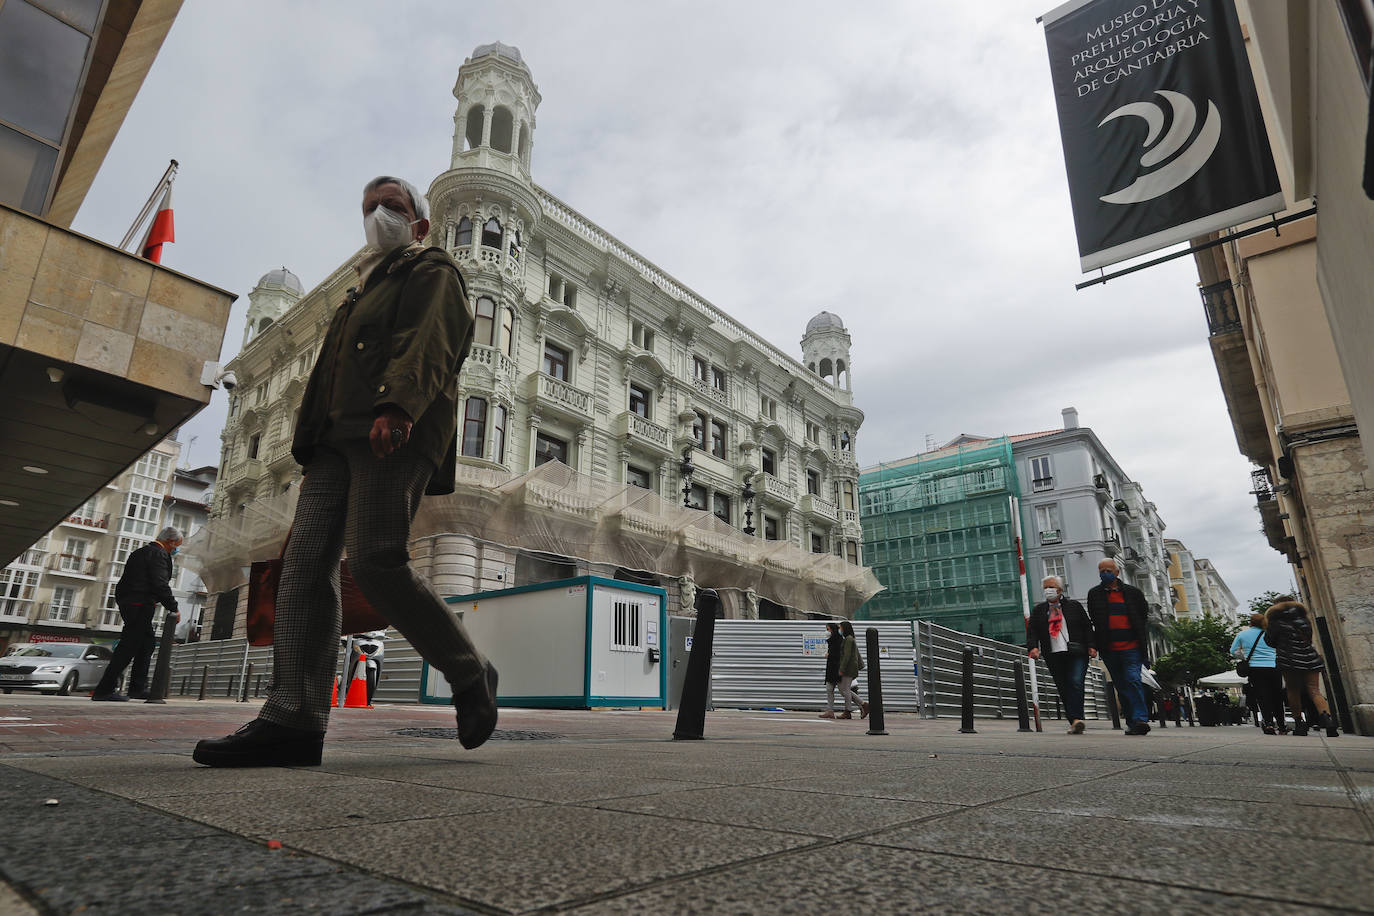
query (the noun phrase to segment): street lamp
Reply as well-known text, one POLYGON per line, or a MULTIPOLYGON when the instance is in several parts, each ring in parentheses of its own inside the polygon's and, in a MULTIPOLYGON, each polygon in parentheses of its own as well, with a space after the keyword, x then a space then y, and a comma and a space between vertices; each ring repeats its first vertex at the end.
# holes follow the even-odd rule
POLYGON ((679 470, 683 480, 683 489, 684 507, 691 508, 690 496, 692 485, 692 478, 695 471, 695 467, 691 460, 692 444, 684 447, 682 455, 682 459, 679 470))
POLYGON ((745 509, 745 525, 743 529, 744 534, 751 537, 756 533, 752 521, 753 514, 752 507, 756 494, 751 485, 752 473, 745 477, 741 494, 745 509))

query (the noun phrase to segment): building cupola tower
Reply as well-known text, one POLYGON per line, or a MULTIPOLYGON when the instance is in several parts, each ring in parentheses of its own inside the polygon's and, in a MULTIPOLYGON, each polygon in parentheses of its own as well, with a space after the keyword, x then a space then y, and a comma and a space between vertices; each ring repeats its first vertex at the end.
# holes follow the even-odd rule
POLYGON ((852 385, 850 355, 851 339, 839 316, 823 310, 809 321, 801 341, 804 363, 808 369, 837 388, 852 393, 852 385))
POLYGON ((243 340, 244 347, 260 333, 283 316, 302 298, 304 292, 299 277, 284 267, 270 271, 261 278, 249 295, 249 304, 243 340))
POLYGON ((476 166, 504 171, 522 180, 529 181, 532 138, 540 95, 518 49, 498 42, 478 46, 460 68, 453 92, 459 103, 455 115, 451 167, 476 166))

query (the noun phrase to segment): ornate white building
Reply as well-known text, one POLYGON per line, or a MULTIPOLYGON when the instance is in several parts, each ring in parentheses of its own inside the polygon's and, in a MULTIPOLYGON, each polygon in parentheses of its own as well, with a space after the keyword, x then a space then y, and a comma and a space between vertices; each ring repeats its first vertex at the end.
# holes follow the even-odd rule
MULTIPOLYGON (((461 375, 460 465, 519 475, 553 458, 590 478, 639 486, 708 511, 734 528, 753 527, 761 537, 860 563, 856 441, 863 414, 853 406, 849 336, 839 317, 825 311, 811 320, 801 341, 803 362, 775 347, 532 181, 531 150, 540 94, 518 50, 496 42, 478 47, 458 71, 454 140, 449 166, 430 185, 431 241, 450 251, 462 269, 476 313, 475 343, 461 375), (679 461, 690 453, 694 471, 685 489, 679 461), (746 479, 758 496, 746 505, 746 479)), ((353 256, 308 294, 285 267, 265 274, 251 294, 243 351, 229 364, 239 377, 223 436, 223 457, 213 514, 229 519, 290 488, 300 473, 288 450, 296 412, 329 316, 355 281, 353 256)), ((568 558, 567 564, 469 537, 440 538, 414 548, 438 587, 454 595, 581 572, 611 574, 568 558)))

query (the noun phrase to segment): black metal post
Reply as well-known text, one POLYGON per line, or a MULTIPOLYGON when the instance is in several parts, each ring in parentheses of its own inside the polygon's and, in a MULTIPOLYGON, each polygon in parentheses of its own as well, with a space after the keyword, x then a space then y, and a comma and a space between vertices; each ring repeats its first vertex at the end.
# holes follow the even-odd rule
POLYGON ((1114 683, 1105 691, 1109 714, 1112 721, 1112 726, 1114 730, 1122 730, 1120 714, 1120 709, 1116 694, 1114 683))
POLYGON ((1335 707, 1343 730, 1348 734, 1355 733, 1353 719, 1346 696, 1339 661, 1332 642, 1327 620, 1320 616, 1314 616, 1316 627, 1322 643, 1324 660, 1331 688, 1329 698, 1335 707))
POLYGON ((233 698, 235 695, 235 690, 237 679, 237 675, 231 675, 229 681, 227 690, 225 694, 226 698, 233 698))
POLYGON ((704 723, 710 683, 710 672, 715 618, 722 602, 714 589, 702 589, 697 592, 695 600, 697 616, 673 738, 677 740, 694 740, 704 738, 704 723))
POLYGON ((246 672, 243 681, 239 699, 240 702, 247 702, 249 689, 253 674, 253 669, 254 665, 251 662, 246 665, 246 672))
POLYGON ((877 628, 869 627, 866 631, 867 669, 867 679, 869 699, 869 728, 866 734, 882 736, 887 734, 883 706, 879 653, 879 636, 877 628))
POLYGON ((1168 728, 1167 714, 1165 708, 1166 697, 1161 689, 1160 694, 1156 699, 1160 728, 1168 728))
POLYGON ((973 681, 974 651, 971 646, 965 646, 962 655, 962 719, 960 733, 967 734, 976 734, 973 722, 973 681))
POLYGON ((199 692, 198 700, 203 700, 206 698, 206 694, 208 681, 208 665, 202 667, 202 677, 199 692))
POLYGON ((170 657, 173 643, 176 618, 171 614, 165 614, 163 624, 161 638, 154 668, 154 674, 145 703, 165 704, 170 684, 170 657))
POLYGON ((1026 680, 1024 664, 1018 660, 1014 665, 1014 676, 1019 726, 1017 732, 1031 732, 1029 712, 1026 694, 1026 680))

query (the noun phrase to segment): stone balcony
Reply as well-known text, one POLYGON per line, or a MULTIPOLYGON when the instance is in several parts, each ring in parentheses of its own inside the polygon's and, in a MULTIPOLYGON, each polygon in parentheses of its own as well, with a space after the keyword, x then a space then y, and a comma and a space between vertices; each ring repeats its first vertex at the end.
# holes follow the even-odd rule
POLYGON ((797 491, 794 484, 782 480, 771 474, 764 473, 759 475, 760 483, 755 487, 760 496, 791 505, 797 502, 797 491))
POLYGON ((541 407, 548 407, 565 414, 578 421, 589 421, 593 419, 592 397, 590 393, 581 390, 569 383, 540 372, 532 374, 532 393, 541 407))
POLYGON ((838 515, 839 511, 837 506, 815 494, 807 493, 801 497, 800 507, 803 512, 815 518, 821 519, 832 523, 838 521, 838 515))
POLYGON ((631 411, 626 411, 621 415, 619 433, 628 443, 642 445, 664 454, 673 454, 671 435, 669 430, 631 411))

